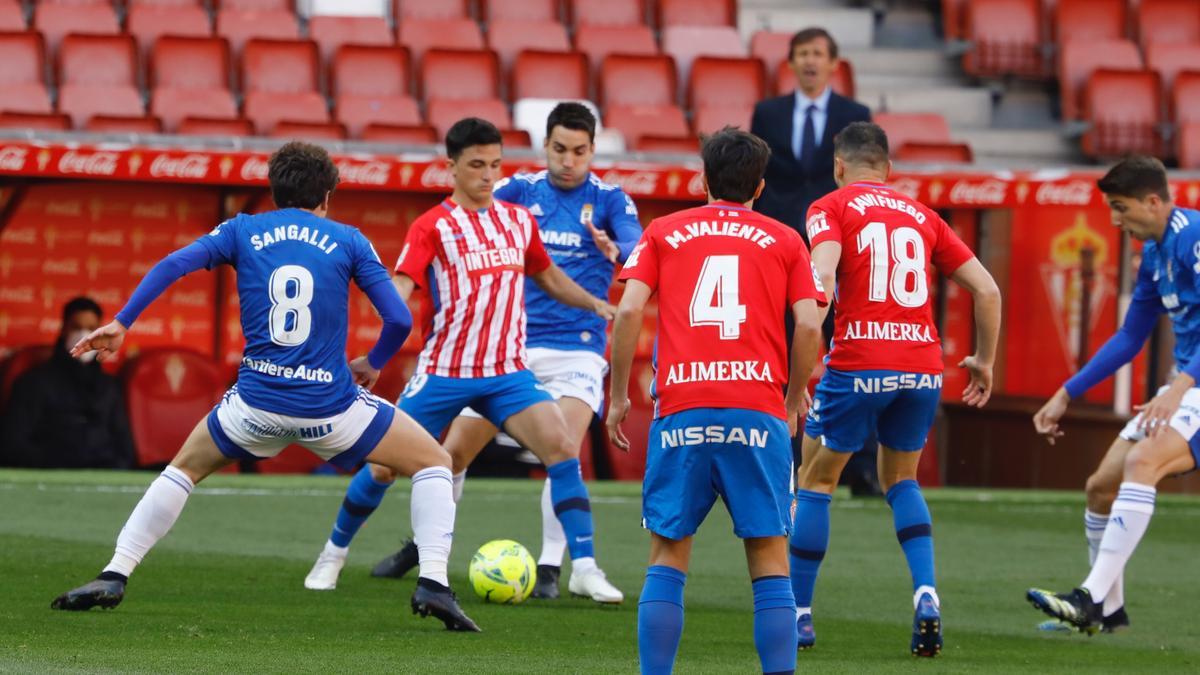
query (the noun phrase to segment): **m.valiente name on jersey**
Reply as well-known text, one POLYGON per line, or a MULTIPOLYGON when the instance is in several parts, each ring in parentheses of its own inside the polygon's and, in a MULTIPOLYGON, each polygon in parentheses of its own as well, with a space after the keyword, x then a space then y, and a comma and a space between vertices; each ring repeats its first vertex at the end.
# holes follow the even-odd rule
POLYGON ((724 236, 749 240, 754 242, 765 249, 775 243, 776 239, 765 231, 755 226, 744 223, 728 221, 698 221, 685 224, 682 229, 676 229, 664 236, 664 241, 674 249, 678 249, 681 244, 703 236, 724 236))

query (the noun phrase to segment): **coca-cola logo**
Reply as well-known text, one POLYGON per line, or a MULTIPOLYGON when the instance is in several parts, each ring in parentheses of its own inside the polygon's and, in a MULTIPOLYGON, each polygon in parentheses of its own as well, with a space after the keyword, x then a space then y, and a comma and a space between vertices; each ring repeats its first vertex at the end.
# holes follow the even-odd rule
POLYGON ((346 160, 342 160, 337 163, 340 181, 352 184, 380 186, 387 184, 390 174, 390 166, 387 162, 377 161, 358 162, 346 160))
POLYGON ((153 219, 167 219, 170 215, 170 208, 168 203, 160 201, 154 202, 138 202, 133 205, 131 209, 131 215, 136 218, 153 219))
POLYGON ((1069 205, 1089 205, 1093 196, 1093 187, 1088 181, 1074 180, 1066 183, 1043 183, 1038 187, 1035 199, 1038 204, 1069 205))
POLYGON ((427 165, 421 174, 420 181, 421 186, 432 188, 454 188, 453 176, 447 167, 439 163, 427 165))
POLYGON ((12 228, 5 229, 0 237, 5 243, 14 244, 37 244, 37 229, 30 227, 28 228, 22 228, 18 229, 12 228))
POLYGON ((93 246, 116 247, 122 247, 124 244, 124 233, 120 230, 112 230, 110 231, 90 231, 87 236, 86 240, 87 244, 93 246))
POLYGON ((242 180, 253 181, 266 181, 268 176, 268 165, 267 161, 260 157, 252 156, 247 158, 241 167, 240 173, 242 180))
POLYGON ((91 153, 68 150, 58 161, 58 172, 65 174, 78 174, 112 176, 117 172, 119 154, 112 152, 100 151, 91 153))
POLYGON ((33 303, 35 298, 34 289, 30 286, 13 287, 5 286, 0 286, 0 301, 29 304, 33 303))
POLYGON ((114 288, 107 288, 109 289, 93 290, 89 291, 88 295, 94 300, 102 305, 117 306, 123 304, 125 298, 120 289, 114 288))
POLYGON ((149 170, 151 177, 163 177, 187 179, 204 179, 208 176, 211 157, 207 155, 197 154, 190 154, 180 157, 172 157, 168 155, 159 155, 152 162, 149 170))
POLYGON ((177 291, 172 295, 171 304, 183 306, 204 307, 209 304, 208 298, 206 292, 202 291, 177 291))
POLYGON ((905 195, 912 199, 918 199, 921 185, 919 180, 912 178, 899 178, 889 183, 892 189, 905 195))
POLYGON ((627 195, 654 195, 658 180, 658 173, 653 171, 633 171, 625 173, 619 170, 613 169, 604 174, 601 179, 607 183, 618 185, 627 195))
POLYGON ((957 181, 951 188, 949 198, 952 203, 965 204, 992 205, 999 205, 1005 201, 1007 184, 1001 180, 989 179, 978 183, 965 180, 957 181))
POLYGON ((0 171, 20 172, 24 170, 29 149, 22 147, 6 146, 0 149, 0 171))
POLYGON ((72 275, 78 275, 80 267, 78 258, 62 258, 60 259, 48 259, 44 261, 42 268, 43 274, 72 275))

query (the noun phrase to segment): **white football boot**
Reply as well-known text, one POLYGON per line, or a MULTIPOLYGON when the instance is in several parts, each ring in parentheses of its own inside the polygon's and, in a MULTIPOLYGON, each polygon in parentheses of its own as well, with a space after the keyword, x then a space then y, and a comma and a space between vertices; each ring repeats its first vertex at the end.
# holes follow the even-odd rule
POLYGON ((607 581, 605 573, 598 567, 594 566, 586 570, 572 570, 568 585, 569 592, 575 596, 589 598, 596 602, 606 604, 618 604, 623 602, 624 596, 620 590, 607 581))
POLYGON ((304 587, 311 590, 335 590, 340 572, 346 561, 345 553, 332 552, 327 548, 322 551, 311 570, 304 580, 304 587))

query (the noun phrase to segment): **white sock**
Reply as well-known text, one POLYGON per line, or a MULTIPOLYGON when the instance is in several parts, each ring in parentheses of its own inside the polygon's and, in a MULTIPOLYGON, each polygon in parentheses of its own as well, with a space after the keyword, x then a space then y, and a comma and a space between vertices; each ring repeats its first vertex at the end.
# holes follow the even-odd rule
POLYGON ((797 621, 801 617, 807 614, 811 616, 812 615, 812 611, 811 607, 797 607, 796 613, 797 615, 797 621))
POLYGON ((554 510, 551 494, 550 479, 546 478, 541 498, 541 507, 543 531, 542 548, 538 564, 561 567, 567 544, 566 536, 562 526, 554 510))
POLYGON ((934 605, 940 609, 940 599, 934 587, 926 585, 922 585, 915 590, 913 598, 914 609, 916 608, 922 595, 926 593, 931 595, 934 605))
POLYGON ((1099 549, 1096 560, 1089 575, 1082 585, 1092 596, 1094 602, 1106 599, 1123 572, 1125 566, 1146 531, 1153 513, 1156 494, 1155 487, 1131 482, 1123 482, 1113 506, 1099 549))
POLYGON ((572 573, 585 573, 597 568, 594 557, 579 557, 581 558, 572 559, 572 573))
POLYGON ((447 564, 451 549, 456 508, 453 493, 453 480, 450 470, 444 467, 430 467, 417 472, 412 476, 411 519, 415 542, 419 553, 419 576, 448 586, 447 564))
POLYGON ((333 541, 328 539, 324 547, 324 553, 333 556, 343 558, 347 557, 349 548, 336 545, 333 541))
MULTIPOLYGON (((1088 542, 1089 558, 1089 567, 1095 564, 1109 516, 1105 514, 1099 514, 1085 509, 1085 534, 1088 542)), ((1108 616, 1124 605, 1123 590, 1123 572, 1117 579, 1109 593, 1105 596, 1103 611, 1104 616, 1108 616)))
POLYGON ((452 479, 453 499, 456 504, 460 501, 463 493, 466 474, 466 469, 464 471, 453 475, 452 479))
POLYGON ((151 484, 129 517, 118 537, 113 558, 103 571, 113 571, 128 577, 141 562, 150 549, 170 530, 185 505, 194 485, 186 473, 169 465, 151 484))

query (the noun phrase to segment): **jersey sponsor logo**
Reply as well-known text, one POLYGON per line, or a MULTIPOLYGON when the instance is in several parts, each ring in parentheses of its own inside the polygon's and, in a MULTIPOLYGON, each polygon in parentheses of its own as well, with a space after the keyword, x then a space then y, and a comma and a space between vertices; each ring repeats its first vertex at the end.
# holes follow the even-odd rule
POLYGON ((540 217, 544 215, 543 209, 541 207, 539 203, 535 203, 529 207, 528 210, 532 215, 540 217))
POLYGON ((927 218, 918 208, 908 201, 876 193, 867 192, 859 195, 846 205, 855 210, 860 215, 864 215, 868 208, 877 207, 897 211, 909 215, 919 224, 923 224, 927 218))
POLYGON ((808 220, 806 226, 810 241, 817 235, 830 229, 824 212, 815 212, 808 220))
POLYGON ((647 245, 646 242, 642 242, 637 244, 627 259, 624 267, 630 269, 636 267, 639 261, 640 255, 647 245))
POLYGON ((261 437, 276 438, 289 438, 292 434, 292 430, 283 427, 271 425, 261 425, 249 419, 241 419, 240 424, 244 430, 253 435, 261 437))
POLYGON ((274 229, 250 236, 250 242, 255 252, 279 242, 287 240, 302 241, 318 248, 326 254, 332 253, 338 246, 337 242, 329 243, 329 234, 322 235, 319 229, 305 227, 301 227, 295 224, 276 226, 274 229))
POLYGON ((743 381, 774 382, 769 363, 755 360, 723 361, 701 362, 696 361, 672 364, 668 370, 666 385, 683 384, 697 382, 730 381, 743 381))
POLYGON ((884 321, 849 321, 843 340, 878 340, 934 343, 929 325, 884 321))
POLYGON ((479 251, 469 251, 464 254, 463 258, 469 274, 480 275, 509 271, 521 271, 524 266, 524 250, 507 246, 506 248, 490 249, 479 251))
POLYGON ((820 275, 814 263, 810 262, 810 266, 812 273, 815 289, 820 293, 824 295, 826 291, 821 280, 820 275))
POLYGON ((626 215, 630 215, 635 217, 639 214, 636 206, 634 202, 629 195, 625 194, 624 197, 626 205, 625 206, 625 211, 626 215))
POLYGON ((665 236, 666 243, 677 250, 682 244, 702 236, 723 236, 744 239, 752 241, 765 249, 777 242, 775 238, 763 230, 755 226, 731 221, 710 222, 705 220, 684 225, 682 229, 677 229, 665 236))
POLYGON ((1180 307, 1180 301, 1178 295, 1174 293, 1161 295, 1161 300, 1164 307, 1168 310, 1174 310, 1180 307))
POLYGON ((251 370, 258 373, 278 378, 328 383, 333 382, 333 373, 321 368, 313 368, 304 364, 293 367, 273 363, 268 360, 247 357, 242 360, 242 365, 251 370))
POLYGON ((895 375, 872 377, 855 377, 853 387, 854 393, 887 393, 902 390, 941 389, 944 375, 905 373, 895 375))
POLYGON ((539 232, 542 242, 547 245, 561 246, 579 248, 582 244, 582 238, 579 233, 569 232, 555 231, 540 229, 539 232))
POLYGON ((708 426, 690 426, 679 429, 665 430, 661 432, 660 440, 664 447, 681 447, 696 446, 708 443, 721 444, 738 444, 750 447, 766 448, 769 438, 769 431, 758 429, 747 429, 740 427, 727 427, 720 425, 710 425, 708 426))
POLYGON ((312 440, 321 438, 333 432, 333 423, 326 423, 324 424, 311 427, 301 428, 297 430, 297 434, 301 439, 312 440))

